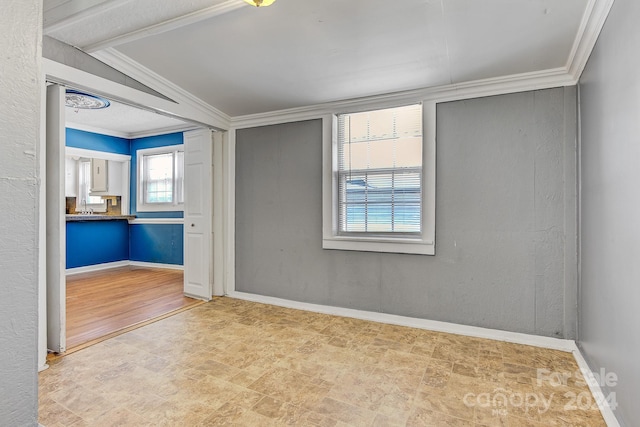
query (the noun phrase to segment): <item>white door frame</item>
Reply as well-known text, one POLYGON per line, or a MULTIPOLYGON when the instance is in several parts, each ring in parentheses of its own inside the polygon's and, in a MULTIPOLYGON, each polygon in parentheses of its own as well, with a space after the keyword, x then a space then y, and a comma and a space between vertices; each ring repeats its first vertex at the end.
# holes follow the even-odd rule
POLYGON ((65 247, 66 229, 64 213, 65 187, 64 183, 65 153, 65 109, 64 104, 65 88, 54 84, 46 87, 46 173, 45 177, 46 187, 46 229, 45 233, 46 243, 46 310, 47 348, 58 353, 66 352, 66 287, 65 268, 66 260, 65 247))
MULTIPOLYGON (((229 130, 229 124, 186 102, 182 103, 175 103, 65 65, 48 59, 43 58, 43 82, 51 82, 97 94, 133 106, 167 115, 203 126, 221 131, 229 130)), ((39 263, 40 290, 39 295, 39 328, 38 363, 40 371, 46 368, 46 354, 47 350, 46 335, 47 326, 46 299, 46 266, 47 255, 44 249, 47 242, 45 230, 45 224, 47 220, 58 220, 65 225, 64 209, 57 212, 46 212, 45 199, 45 192, 41 190, 40 223, 39 244, 41 249, 39 254, 40 258, 39 263), (52 215, 60 218, 47 218, 52 215)), ((41 151, 44 155, 40 162, 41 189, 46 189, 46 152, 44 148, 44 138, 42 138, 41 151)), ((41 133, 44 137, 46 127, 46 110, 41 113, 41 133)), ((43 102, 45 98, 46 87, 43 85, 43 102)), ((220 227, 222 217, 215 222, 220 227)), ((222 166, 222 156, 218 156, 219 161, 222 166)), ((222 238, 222 230, 216 233, 222 238)), ((217 239, 220 245, 224 244, 221 239, 217 239)), ((227 132, 215 132, 223 135, 227 132)), ((221 199, 215 205, 221 205, 221 199)))

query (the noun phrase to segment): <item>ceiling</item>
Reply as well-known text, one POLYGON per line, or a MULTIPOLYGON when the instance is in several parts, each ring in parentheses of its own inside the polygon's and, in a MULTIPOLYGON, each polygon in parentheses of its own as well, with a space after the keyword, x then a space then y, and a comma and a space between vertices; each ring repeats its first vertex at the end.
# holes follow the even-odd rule
POLYGON ((167 133, 191 129, 195 127, 180 120, 162 115, 149 111, 133 107, 111 100, 109 108, 97 109, 77 109, 70 107, 65 107, 65 118, 67 127, 131 139, 158 133, 167 133))
POLYGON ((239 0, 45 0, 45 34, 99 57, 100 52, 115 52, 142 66, 231 117, 235 117, 388 93, 448 85, 567 67, 574 54, 591 0, 278 0, 270 7, 254 8, 239 0))

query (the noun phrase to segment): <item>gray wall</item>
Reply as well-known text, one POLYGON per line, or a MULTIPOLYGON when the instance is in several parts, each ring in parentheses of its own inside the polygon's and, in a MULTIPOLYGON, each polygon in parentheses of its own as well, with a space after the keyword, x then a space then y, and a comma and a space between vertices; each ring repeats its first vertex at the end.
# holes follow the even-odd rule
POLYGON ((38 191, 36 169, 40 122, 41 63, 38 42, 41 37, 42 2, 34 0, 11 0, 3 3, 0 24, 4 35, 0 39, 0 94, 0 139, 2 143, 0 159, 0 192, 5 202, 0 209, 2 218, 0 224, 0 426, 37 426, 37 210, 38 191))
POLYGON ((598 373, 601 369, 618 374, 619 383, 606 391, 615 393, 620 406, 616 413, 622 425, 638 425, 640 410, 637 400, 640 393, 640 226, 640 81, 638 73, 640 66, 640 31, 638 25, 640 2, 633 0, 616 0, 607 21, 580 81, 581 118, 581 273, 579 311, 579 343, 592 368, 598 373))
POLYGON ((237 132, 236 171, 236 290, 312 303, 366 310, 556 337, 571 337, 575 334, 576 312, 575 150, 576 112, 575 88, 555 89, 441 104, 437 108, 437 171, 436 256, 430 256, 322 250, 322 155, 321 124, 319 120, 241 130, 237 132))

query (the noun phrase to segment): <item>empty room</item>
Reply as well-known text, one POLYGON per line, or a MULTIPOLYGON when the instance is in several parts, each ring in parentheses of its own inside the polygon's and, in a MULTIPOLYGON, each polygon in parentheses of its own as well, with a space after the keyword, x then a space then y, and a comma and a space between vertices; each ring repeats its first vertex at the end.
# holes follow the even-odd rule
POLYGON ((58 426, 635 426, 640 414, 634 399, 640 392, 639 286, 640 200, 636 192, 640 154, 640 80, 637 76, 640 4, 631 0, 322 0, 197 0, 193 1, 109 0, 20 0, 5 6, 0 111, 5 154, 0 159, 0 186, 9 204, 2 208, 0 342, 5 349, 0 360, 0 426, 58 426), (105 307, 118 324, 95 317, 105 307), (93 332, 76 329, 83 321, 93 332))

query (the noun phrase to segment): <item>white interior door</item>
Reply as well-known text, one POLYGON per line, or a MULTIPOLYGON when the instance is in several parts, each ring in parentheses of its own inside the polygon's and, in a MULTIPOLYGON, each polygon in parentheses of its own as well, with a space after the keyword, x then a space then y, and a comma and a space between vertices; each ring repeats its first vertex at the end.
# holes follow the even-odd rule
POLYGON ((66 232, 65 209, 65 184, 64 180, 65 156, 65 87, 50 84, 47 88, 46 103, 46 278, 47 344, 48 349, 57 353, 63 353, 66 349, 66 280, 65 276, 66 262, 65 248, 66 232))
POLYGON ((184 291, 185 295, 209 301, 212 297, 213 287, 212 220, 213 216, 212 206, 213 192, 212 172, 213 154, 212 132, 207 129, 200 129, 184 133, 184 185, 185 189, 184 200, 184 291))

